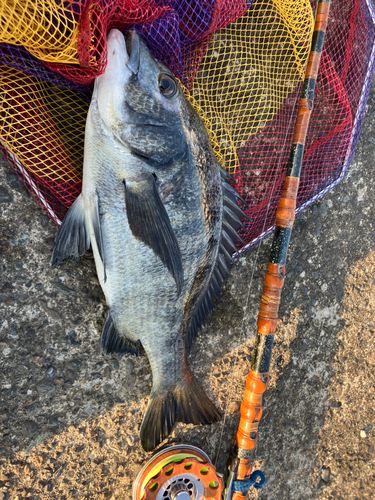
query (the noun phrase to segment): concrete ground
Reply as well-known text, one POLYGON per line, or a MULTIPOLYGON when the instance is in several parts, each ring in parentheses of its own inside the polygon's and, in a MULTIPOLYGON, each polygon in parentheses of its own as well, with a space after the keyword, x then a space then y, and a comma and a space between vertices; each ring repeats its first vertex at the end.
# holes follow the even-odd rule
MULTIPOLYGON (((41 211, 2 159, 0 178, 1 248, 0 301, 0 500, 28 498, 37 499, 130 499, 132 482, 145 460, 152 455, 141 450, 138 431, 151 387, 150 367, 145 356, 99 355, 99 344, 106 308, 90 253, 77 263, 70 262, 53 269, 49 264, 56 228, 41 211)), ((291 243, 272 365, 272 381, 265 398, 266 409, 261 423, 256 459, 266 476, 267 486, 260 494, 252 490, 249 497, 262 499, 373 499, 375 479, 375 351, 374 347, 375 321, 375 90, 373 86, 357 152, 348 176, 334 189, 296 220, 291 243)), ((270 245, 269 241, 238 260, 209 321, 190 353, 189 363, 200 384, 222 410, 230 394, 229 411, 224 430, 221 423, 206 427, 178 425, 168 441, 194 444, 207 452, 222 470, 238 424, 239 409, 255 333, 255 323, 270 245), (254 268, 248 311, 243 310, 254 268)))

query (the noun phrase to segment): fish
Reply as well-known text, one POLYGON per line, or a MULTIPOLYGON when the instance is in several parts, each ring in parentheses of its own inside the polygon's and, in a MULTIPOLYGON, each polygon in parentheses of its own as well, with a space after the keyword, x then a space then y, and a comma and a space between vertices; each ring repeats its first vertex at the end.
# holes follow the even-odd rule
POLYGON ((57 233, 51 263, 58 266, 66 259, 83 255, 91 245, 99 281, 105 296, 108 311, 101 338, 101 352, 128 352, 136 354, 146 351, 152 370, 152 389, 140 429, 141 444, 146 451, 154 449, 169 435, 176 423, 209 424, 220 420, 221 414, 198 384, 187 364, 187 351, 213 308, 214 297, 218 297, 230 266, 244 215, 238 201, 239 196, 231 185, 226 171, 218 164, 206 131, 198 115, 186 98, 179 83, 169 69, 153 56, 141 36, 133 29, 124 34, 113 28, 107 35, 107 65, 104 73, 96 78, 86 123, 85 134, 82 191, 67 213, 57 233))

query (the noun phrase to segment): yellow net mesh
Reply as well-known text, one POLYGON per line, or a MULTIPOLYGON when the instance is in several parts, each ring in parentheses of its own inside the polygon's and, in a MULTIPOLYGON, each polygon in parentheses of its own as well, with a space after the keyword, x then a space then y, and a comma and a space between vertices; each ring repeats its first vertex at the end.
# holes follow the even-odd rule
POLYGON ((86 117, 88 109, 88 103, 81 99, 78 94, 70 90, 61 88, 38 79, 30 77, 15 69, 0 65, 0 84, 1 142, 11 154, 15 156, 30 173, 36 175, 40 178, 47 178, 55 181, 67 183, 80 183, 82 175, 84 134, 86 117))
POLYGON ((186 87, 179 80, 179 83, 185 96, 196 112, 200 118, 207 131, 216 159, 221 166, 225 169, 225 163, 223 154, 216 134, 213 129, 212 125, 207 116, 205 112, 200 105, 197 99, 195 99, 186 87))
MULTIPOLYGON (((217 159, 230 173, 234 173, 238 163, 236 150, 270 121, 288 96, 302 80, 309 49, 313 26, 313 17, 309 1, 298 2, 294 1, 263 0, 255 3, 246 15, 214 35, 190 91, 183 87, 185 93, 207 128, 217 159)), ((35 55, 46 61, 76 62, 77 56, 74 46, 77 29, 76 23, 68 18, 65 11, 52 0, 37 2, 27 1, 1 2, 1 40, 22 45, 35 55)), ((1 75, 1 89, 5 89, 12 81, 14 91, 33 104, 34 109, 38 109, 38 126, 56 147, 50 152, 57 162, 54 177, 59 175, 59 162, 71 163, 70 159, 82 156, 84 121, 87 105, 84 101, 80 102, 76 94, 35 79, 30 93, 29 77, 5 67, 1 75), (74 135, 63 125, 64 117, 74 113, 76 124, 74 135), (52 119, 51 105, 54 111, 52 119)), ((43 166, 43 155, 35 146, 28 115, 19 105, 15 110, 4 95, 3 106, 7 114, 2 135, 8 149, 22 161, 24 144, 33 152, 33 160, 28 167, 35 173, 42 177, 50 175, 52 168, 43 166), (20 145, 13 131, 21 129, 25 140, 20 145)), ((77 173, 73 171, 68 176, 76 177, 77 173)))
POLYGON ((184 92, 201 117, 209 133, 217 159, 232 175, 235 171, 238 163, 236 151, 249 139, 272 120, 286 99, 303 79, 305 67, 309 52, 314 22, 310 2, 306 0, 300 2, 292 1, 265 0, 254 4, 247 14, 227 27, 216 32, 204 57, 190 92, 184 92))
POLYGON ((0 42, 23 46, 27 50, 36 57, 46 62, 69 63, 78 63, 78 57, 76 46, 78 31, 77 23, 72 15, 72 10, 62 5, 58 6, 54 0, 1 0, 0 5, 0 42))
MULTIPOLYGON (((227 27, 219 30, 213 35, 190 90, 184 89, 184 93, 197 111, 206 127, 219 163, 233 175, 238 165, 238 149, 272 120, 286 100, 302 81, 313 29, 313 18, 310 2, 306 0, 256 0, 245 15, 227 27)), ((85 122, 88 104, 77 92, 55 86, 3 65, 0 72, 1 145, 22 164, 23 168, 45 183, 52 182, 63 184, 62 194, 74 184, 78 190, 81 177, 85 122)), ((64 63, 55 67, 81 68, 67 63, 78 63, 76 45, 78 26, 73 14, 73 0, 57 4, 54 0, 32 1, 0 0, 0 41, 22 46, 47 63, 64 63), (62 5, 71 5, 69 10, 62 5)))

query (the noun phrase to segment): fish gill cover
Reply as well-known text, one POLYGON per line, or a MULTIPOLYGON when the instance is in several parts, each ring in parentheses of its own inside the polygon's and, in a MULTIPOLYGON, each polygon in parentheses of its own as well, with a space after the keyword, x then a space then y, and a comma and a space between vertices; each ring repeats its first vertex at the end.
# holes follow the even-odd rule
MULTIPOLYGON (((272 229, 278 200, 289 157, 302 82, 313 28, 313 5, 307 0, 220 0, 193 1, 189 0, 42 0, 0 0, 0 149, 44 211, 58 224, 80 192, 85 121, 94 79, 106 68, 106 34, 111 27, 124 31, 132 26, 143 36, 154 55, 168 66, 182 83, 185 93, 206 126, 218 160, 233 176, 235 187, 248 204, 246 228, 242 236, 248 249, 272 229)), ((303 164, 298 201, 299 210, 307 206, 338 182, 346 172, 356 146, 374 67, 375 14, 370 0, 333 0, 303 164)))

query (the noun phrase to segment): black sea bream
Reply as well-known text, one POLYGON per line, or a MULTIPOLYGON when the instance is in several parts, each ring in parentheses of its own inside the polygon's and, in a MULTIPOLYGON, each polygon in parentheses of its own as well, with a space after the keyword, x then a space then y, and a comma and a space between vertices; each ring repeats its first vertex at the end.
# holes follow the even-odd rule
POLYGON ((140 431, 142 444, 146 450, 153 449, 169 434, 175 422, 202 424, 218 421, 220 415, 213 404, 198 386, 186 363, 185 351, 212 308, 212 296, 220 293, 221 284, 226 276, 243 214, 237 204, 236 193, 226 181, 226 176, 217 163, 204 127, 170 71, 153 56, 136 32, 130 30, 125 37, 117 30, 110 30, 108 37, 108 63, 105 73, 96 79, 86 125, 82 192, 67 214, 56 237, 52 263, 59 264, 68 257, 81 255, 92 245, 98 277, 107 301, 108 313, 101 340, 102 350, 109 352, 137 352, 141 343, 152 367, 153 384, 148 405, 140 431))

